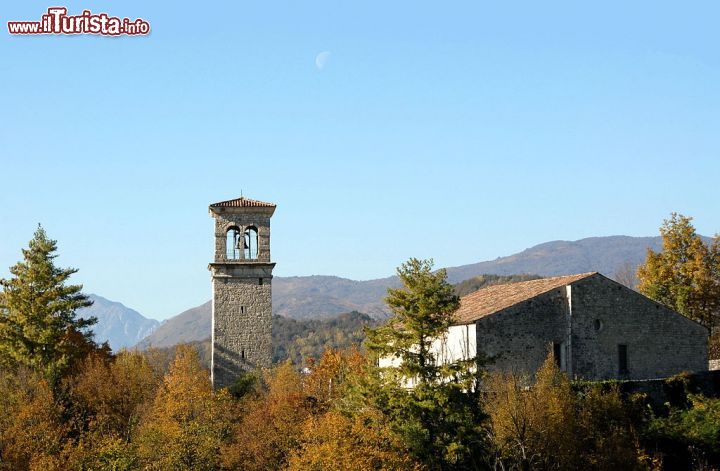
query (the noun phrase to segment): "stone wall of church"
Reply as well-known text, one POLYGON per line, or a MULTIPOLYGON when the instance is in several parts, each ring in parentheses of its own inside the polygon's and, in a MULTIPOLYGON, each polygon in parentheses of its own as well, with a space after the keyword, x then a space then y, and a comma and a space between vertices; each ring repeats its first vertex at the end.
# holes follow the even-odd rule
POLYGON ((484 317, 476 322, 477 331, 476 335, 478 352, 486 357, 489 370, 497 370, 522 374, 534 374, 552 350, 554 343, 562 344, 564 349, 567 336, 567 305, 562 289, 557 289, 488 316, 484 317))
POLYGON ((592 380, 619 379, 644 379, 668 377, 684 371, 699 372, 708 370, 707 329, 638 293, 600 275, 594 275, 558 289, 553 290, 476 321, 478 351, 490 359, 489 370, 534 374, 551 352, 560 354, 561 367, 573 378, 592 380))
POLYGON ((684 371, 699 372, 708 370, 707 341, 708 331, 702 326, 632 290, 600 275, 577 281, 571 287, 572 293, 573 375, 590 379, 644 379, 668 377, 684 371), (627 369, 621 372, 619 345, 624 345, 627 369))

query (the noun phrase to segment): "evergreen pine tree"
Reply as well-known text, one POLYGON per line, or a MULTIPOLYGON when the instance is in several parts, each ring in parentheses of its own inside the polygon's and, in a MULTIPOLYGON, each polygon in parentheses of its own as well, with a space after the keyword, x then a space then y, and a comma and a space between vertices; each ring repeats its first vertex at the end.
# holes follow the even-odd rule
POLYGON ((454 361, 438 358, 433 343, 444 337, 452 324, 459 302, 452 285, 447 282, 445 270, 432 271, 432 260, 420 260, 412 258, 398 269, 397 273, 403 286, 397 289, 389 289, 386 300, 394 315, 384 326, 368 330, 367 348, 378 358, 394 359, 394 366, 381 368, 376 371, 376 383, 369 388, 376 407, 390 416, 395 429, 405 440, 406 444, 416 457, 431 469, 480 469, 484 452, 485 416, 480 407, 477 383, 481 373, 481 365, 476 358, 460 359, 454 361))
POLYGON ((93 303, 81 291, 83 286, 66 284, 70 276, 78 270, 58 268, 54 263, 57 247, 56 241, 49 239, 44 229, 39 226, 27 249, 22 250, 23 260, 10 268, 11 279, 0 279, 0 366, 11 369, 25 366, 42 373, 53 386, 76 361, 97 348, 87 328, 96 323, 96 318, 83 319, 76 316, 76 311, 93 303))

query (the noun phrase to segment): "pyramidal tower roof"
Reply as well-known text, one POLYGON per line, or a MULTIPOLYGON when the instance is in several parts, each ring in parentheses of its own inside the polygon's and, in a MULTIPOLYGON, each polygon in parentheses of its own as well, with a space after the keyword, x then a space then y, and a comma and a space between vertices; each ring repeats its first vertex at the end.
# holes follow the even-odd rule
POLYGON ((222 207, 229 208, 262 207, 273 208, 277 206, 272 203, 256 200, 244 197, 214 203, 209 206, 212 208, 220 208, 222 207))

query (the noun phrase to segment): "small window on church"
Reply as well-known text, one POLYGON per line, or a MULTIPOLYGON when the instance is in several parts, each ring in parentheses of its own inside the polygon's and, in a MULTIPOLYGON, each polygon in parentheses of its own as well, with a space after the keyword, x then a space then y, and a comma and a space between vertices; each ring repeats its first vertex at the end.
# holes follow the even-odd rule
POLYGON ((263 285, 263 278, 259 278, 258 281, 259 279, 258 283, 259 285, 263 285))
POLYGON ((245 243, 244 250, 244 255, 246 259, 258 259, 258 233, 257 228, 253 226, 249 226, 244 233, 244 239, 245 243))
POLYGON ((241 357, 244 361, 245 359, 245 351, 243 350, 241 350, 241 357))
POLYGON ((599 332, 603 328, 603 324, 601 320, 599 319, 595 319, 594 322, 594 330, 599 332))
POLYGON ((240 309, 240 313, 243 314, 244 314, 245 311, 244 306, 241 306, 240 309))
POLYGON ((618 371, 620 375, 624 375, 628 374, 628 362, 627 349, 627 345, 619 344, 618 347, 618 371))
POLYGON ((556 364, 556 365, 560 370, 562 367, 562 344, 560 343, 553 343, 553 358, 556 364))
POLYGON ((226 235, 226 255, 227 259, 232 260, 236 260, 240 258, 241 245, 240 230, 238 227, 232 226, 234 227, 229 228, 226 235))

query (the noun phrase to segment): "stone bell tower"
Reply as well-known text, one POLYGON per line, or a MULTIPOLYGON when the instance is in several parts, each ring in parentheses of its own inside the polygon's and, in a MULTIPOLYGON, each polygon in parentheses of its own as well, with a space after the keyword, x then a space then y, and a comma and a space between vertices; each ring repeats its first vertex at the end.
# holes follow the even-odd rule
POLYGON ((208 266, 212 276, 212 361, 211 372, 213 387, 218 388, 232 385, 236 378, 244 371, 271 366, 271 284, 273 265, 270 256, 270 219, 276 209, 276 205, 242 197, 209 205, 209 211, 215 222, 215 240, 214 261, 208 266))

